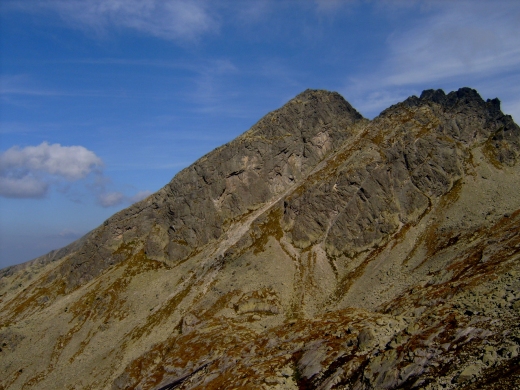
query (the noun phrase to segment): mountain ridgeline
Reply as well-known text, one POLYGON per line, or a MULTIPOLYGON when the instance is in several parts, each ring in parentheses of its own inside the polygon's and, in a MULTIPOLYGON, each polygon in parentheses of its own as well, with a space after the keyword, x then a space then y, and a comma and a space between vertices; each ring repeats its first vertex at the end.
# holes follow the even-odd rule
POLYGON ((0 380, 0 389, 193 389, 271 388, 300 389, 514 388, 520 386, 520 196, 520 129, 509 116, 501 112, 499 99, 484 101, 474 89, 464 88, 446 94, 441 90, 427 90, 387 109, 372 121, 364 118, 337 93, 309 89, 266 116, 239 137, 209 153, 176 175, 162 190, 116 214, 77 242, 33 261, 0 271, 0 366, 5 374, 0 380))

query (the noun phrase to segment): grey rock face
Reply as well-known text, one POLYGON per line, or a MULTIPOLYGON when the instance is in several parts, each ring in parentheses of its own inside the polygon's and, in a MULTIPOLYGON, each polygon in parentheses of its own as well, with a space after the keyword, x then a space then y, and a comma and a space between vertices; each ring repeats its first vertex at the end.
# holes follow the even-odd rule
POLYGON ((292 195, 286 200, 284 214, 285 227, 297 247, 304 248, 322 241, 330 255, 347 254, 351 256, 379 243, 402 226, 416 221, 436 199, 448 193, 461 178, 471 147, 486 141, 490 157, 496 163, 515 164, 520 150, 518 126, 498 110, 498 100, 484 102, 474 89, 464 88, 446 95, 442 90, 424 92, 420 98, 413 97, 385 111, 372 122, 371 127, 357 143, 349 146, 342 156, 341 162, 329 164, 330 169, 324 169, 315 181, 307 181, 300 190, 301 194, 292 195), (505 144, 497 147, 499 141, 505 144))
POLYGON ((174 263, 193 255, 198 248, 222 236, 230 224, 289 188, 308 174, 316 165, 353 135, 351 127, 363 117, 338 94, 324 91, 307 90, 293 99, 280 109, 265 116, 247 132, 231 142, 213 151, 176 175, 171 182, 154 195, 113 216, 91 234, 77 256, 63 267, 61 273, 67 277, 70 289, 96 276, 104 269, 126 258, 126 254, 114 254, 114 250, 126 243, 138 241, 142 244, 145 254, 150 258, 174 263))

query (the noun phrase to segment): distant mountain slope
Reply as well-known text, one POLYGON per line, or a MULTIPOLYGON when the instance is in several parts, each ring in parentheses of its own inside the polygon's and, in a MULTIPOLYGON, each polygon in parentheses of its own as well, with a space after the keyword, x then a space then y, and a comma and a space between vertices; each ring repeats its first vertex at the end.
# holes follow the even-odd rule
POLYGON ((0 271, 0 366, 5 374, 0 380, 0 389, 34 388, 41 389, 70 388, 100 389, 247 388, 393 389, 402 388, 512 388, 520 386, 519 356, 520 255, 520 128, 501 111, 498 99, 484 101, 475 90, 464 88, 446 95, 442 90, 429 90, 385 110, 373 121, 366 120, 336 92, 307 90, 261 120, 237 139, 211 152, 175 176, 161 191, 117 214, 74 244, 28 263, 0 271))

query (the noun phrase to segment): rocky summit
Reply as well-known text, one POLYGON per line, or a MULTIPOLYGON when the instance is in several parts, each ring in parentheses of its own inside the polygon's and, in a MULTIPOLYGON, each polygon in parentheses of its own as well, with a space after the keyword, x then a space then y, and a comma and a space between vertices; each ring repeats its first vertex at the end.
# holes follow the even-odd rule
POLYGON ((441 90, 427 90, 389 108, 372 120, 365 119, 337 93, 309 89, 263 118, 238 138, 211 152, 180 172, 156 194, 119 212, 77 242, 29 262, 0 270, 0 389, 492 389, 520 388, 520 128, 501 111, 499 99, 484 101, 474 89, 464 88, 446 94, 441 90))

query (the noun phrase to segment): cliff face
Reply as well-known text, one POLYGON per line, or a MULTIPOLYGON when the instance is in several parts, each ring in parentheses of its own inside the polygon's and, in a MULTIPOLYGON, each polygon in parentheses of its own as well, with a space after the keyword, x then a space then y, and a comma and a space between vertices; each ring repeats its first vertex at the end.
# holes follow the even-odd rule
POLYGON ((0 381, 2 388, 259 388, 263 386, 278 388, 503 388, 520 385, 519 359, 520 261, 520 128, 501 112, 498 99, 483 101, 475 90, 464 88, 446 95, 442 90, 428 90, 384 111, 372 121, 365 120, 338 93, 306 90, 277 111, 270 113, 237 139, 211 152, 175 176, 163 189, 116 215, 76 243, 32 262, 0 271, 0 365, 6 374, 0 381))

